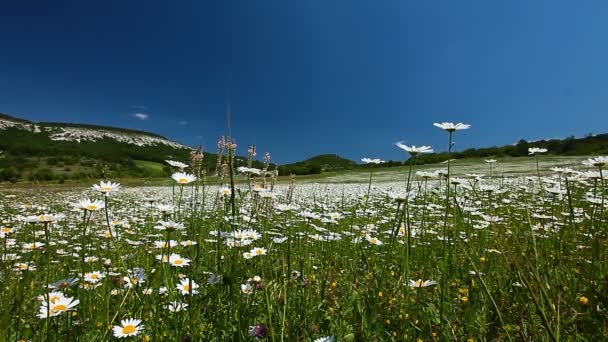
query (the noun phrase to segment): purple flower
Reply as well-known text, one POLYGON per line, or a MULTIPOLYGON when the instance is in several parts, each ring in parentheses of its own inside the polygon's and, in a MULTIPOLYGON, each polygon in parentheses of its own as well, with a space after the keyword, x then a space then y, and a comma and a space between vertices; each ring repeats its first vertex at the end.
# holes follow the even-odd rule
POLYGON ((260 323, 260 324, 253 326, 251 326, 249 331, 250 335, 259 339, 265 338, 268 334, 269 329, 268 328, 264 323, 260 323))

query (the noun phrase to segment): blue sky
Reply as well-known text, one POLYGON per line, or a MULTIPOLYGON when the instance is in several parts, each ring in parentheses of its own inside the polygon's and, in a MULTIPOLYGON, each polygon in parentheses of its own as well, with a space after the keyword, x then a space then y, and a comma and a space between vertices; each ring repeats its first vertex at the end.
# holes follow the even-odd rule
POLYGON ((447 135, 431 125, 439 121, 460 121, 472 124, 472 129, 457 133, 455 149, 515 143, 519 138, 535 139, 608 132, 608 20, 608 1, 432 1, 382 0, 289 1, 281 0, 247 1, 134 1, 39 1, 6 1, 0 8, 0 111, 32 120, 89 123, 148 130, 187 144, 202 145, 213 152, 217 138, 226 133, 225 100, 229 88, 232 106, 232 131, 243 154, 248 144, 257 144, 260 158, 266 150, 281 164, 324 153, 337 153, 348 158, 375 157, 397 160, 407 156, 391 144, 402 139, 408 144, 431 145, 438 150, 445 150, 447 135))

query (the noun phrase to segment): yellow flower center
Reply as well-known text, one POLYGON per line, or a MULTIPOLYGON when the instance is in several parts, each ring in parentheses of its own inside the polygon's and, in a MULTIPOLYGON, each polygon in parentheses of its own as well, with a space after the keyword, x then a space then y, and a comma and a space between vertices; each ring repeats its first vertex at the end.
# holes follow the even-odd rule
POLYGON ((4 233, 9 233, 11 230, 12 229, 8 227, 4 227, 0 230, 4 233))
POLYGON ((96 274, 93 274, 89 277, 92 279, 97 279, 100 277, 96 274))
POLYGON ((27 264, 21 263, 19 266, 19 267, 21 270, 25 270, 28 269, 28 265, 27 264))
POLYGON ((67 306, 62 304, 60 304, 52 307, 51 311, 54 312, 60 312, 65 311, 67 310, 67 306))
POLYGON ((106 191, 109 192, 113 190, 113 188, 108 186, 105 186, 100 188, 102 191, 106 191))
POLYGON ((130 324, 123 327, 122 332, 124 334, 133 334, 137 330, 136 326, 130 324))
POLYGON ((175 266, 176 265, 180 265, 184 263, 184 261, 180 259, 178 259, 174 261, 175 266))
POLYGON ((263 250, 256 250, 256 255, 261 255, 265 252, 263 250))
POLYGON ((190 286, 187 284, 186 283, 183 287, 184 291, 188 292, 189 294, 190 290, 190 286))
POLYGON ((178 178, 178 183, 188 183, 188 179, 186 178, 180 178, 179 180, 178 178))
POLYGON ((91 210, 96 210, 98 209, 97 205, 95 205, 91 204, 91 205, 86 206, 86 209, 91 210))

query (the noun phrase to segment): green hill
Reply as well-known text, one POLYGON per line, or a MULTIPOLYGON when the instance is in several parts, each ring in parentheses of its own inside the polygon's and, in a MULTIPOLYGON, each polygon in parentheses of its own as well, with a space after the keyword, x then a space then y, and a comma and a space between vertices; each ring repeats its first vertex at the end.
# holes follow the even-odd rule
MULTIPOLYGON (((522 139, 515 144, 496 147, 480 148, 474 148, 452 153, 451 158, 455 159, 474 158, 513 157, 528 156, 528 147, 535 147, 546 148, 549 155, 568 156, 595 155, 604 155, 608 154, 608 134, 604 134, 592 135, 590 134, 581 138, 576 138, 572 136, 564 139, 557 139, 539 140, 531 142, 522 139)), ((439 153, 419 155, 414 162, 417 164, 427 164, 445 161, 449 158, 447 152, 439 153)), ((410 159, 405 164, 413 161, 410 159)))
POLYGON ((357 166, 357 163, 351 160, 343 158, 335 154, 322 154, 300 162, 279 166, 278 170, 280 175, 285 175, 294 174, 298 175, 309 174, 316 174, 325 171, 337 171, 351 169, 357 166))
MULTIPOLYGON (((0 115, 0 181, 38 180, 42 181, 110 177, 149 177, 166 175, 169 170, 164 167, 164 159, 188 160, 191 149, 187 146, 171 141, 159 135, 146 132, 112 127, 75 124, 33 122, 17 118, 4 114, 0 115)), ((208 164, 214 165, 215 155, 206 154, 208 164)))

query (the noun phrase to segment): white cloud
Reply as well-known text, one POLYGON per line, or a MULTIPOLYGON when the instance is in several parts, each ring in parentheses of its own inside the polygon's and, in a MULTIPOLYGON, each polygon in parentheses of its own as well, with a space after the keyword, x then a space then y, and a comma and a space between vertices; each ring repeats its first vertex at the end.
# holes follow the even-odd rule
POLYGON ((148 114, 139 112, 134 114, 134 117, 141 120, 146 120, 149 116, 148 114))

